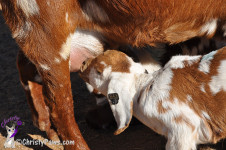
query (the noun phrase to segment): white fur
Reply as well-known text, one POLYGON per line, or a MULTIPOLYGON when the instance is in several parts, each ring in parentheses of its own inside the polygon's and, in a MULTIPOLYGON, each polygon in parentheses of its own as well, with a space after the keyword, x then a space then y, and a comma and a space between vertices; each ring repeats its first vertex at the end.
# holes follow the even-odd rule
POLYGON ((214 34, 215 30, 216 32, 217 26, 217 19, 213 19, 207 22, 202 26, 200 30, 201 34, 205 34, 209 35, 214 34))
POLYGON ((86 82, 86 86, 89 92, 92 93, 94 89, 90 84, 86 82))
POLYGON ((131 65, 130 69, 130 73, 131 72, 144 73, 145 71, 144 67, 139 63, 134 63, 132 59, 129 57, 126 58, 129 60, 129 61, 131 65))
POLYGON ((211 119, 207 112, 203 111, 202 112, 203 117, 204 117, 209 120, 211 120, 211 119))
POLYGON ((96 89, 102 93, 106 95, 107 94, 102 92, 106 92, 107 86, 108 85, 103 84, 104 81, 108 79, 111 72, 111 68, 109 65, 108 67, 104 69, 103 74, 104 74, 104 78, 103 78, 99 75, 97 73, 95 69, 93 67, 90 71, 89 76, 89 81, 92 86, 96 89))
POLYGON ((54 61, 58 64, 62 61, 58 58, 55 58, 54 61))
POLYGON ((222 90, 226 91, 226 60, 222 60, 224 61, 221 61, 220 65, 217 70, 218 70, 218 75, 214 76, 211 78, 211 82, 209 84, 211 91, 213 94, 214 95, 218 93, 218 92, 222 90))
POLYGON ((59 53, 60 55, 63 59, 63 60, 67 60, 69 58, 70 54, 71 48, 72 34, 70 34, 66 40, 65 44, 64 42, 61 49, 59 53))
POLYGON ((192 96, 191 95, 187 95, 187 100, 190 102, 192 102, 192 96))
POLYGON ((42 69, 48 71, 46 70, 50 70, 50 67, 46 64, 40 64, 40 66, 42 69))
POLYGON ((66 12, 65 17, 66 22, 68 23, 69 21, 68 19, 69 15, 68 17, 68 12, 66 12))
POLYGON ((20 7, 27 17, 34 15, 35 15, 39 14, 39 7, 36 1, 37 0, 17 0, 17 6, 20 7))
POLYGON ((205 86, 204 82, 202 85, 201 83, 200 90, 205 93, 206 93, 205 86))
POLYGON ((88 50, 90 52, 95 56, 96 56, 102 53, 104 48, 103 49, 103 44, 100 39, 103 38, 100 35, 100 34, 89 31, 88 31, 77 29, 75 33, 72 36, 72 40, 71 42, 72 48, 74 51, 78 51, 82 49, 84 50, 88 50))
POLYGON ((102 64, 106 67, 108 65, 103 61, 99 63, 102 64))

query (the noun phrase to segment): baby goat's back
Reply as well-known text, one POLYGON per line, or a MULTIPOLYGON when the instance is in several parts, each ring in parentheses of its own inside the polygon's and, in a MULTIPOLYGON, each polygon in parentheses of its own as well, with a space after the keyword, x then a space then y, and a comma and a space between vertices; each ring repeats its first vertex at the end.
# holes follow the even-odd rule
POLYGON ((170 69, 172 77, 171 84, 171 88, 169 92, 169 100, 172 101, 176 99, 180 102, 187 104, 199 117, 203 118, 205 124, 211 132, 212 135, 211 140, 212 142, 216 142, 220 139, 226 137, 226 47, 222 48, 222 49, 215 51, 203 56, 189 57, 191 56, 177 56, 172 58, 166 65, 162 70, 170 69))

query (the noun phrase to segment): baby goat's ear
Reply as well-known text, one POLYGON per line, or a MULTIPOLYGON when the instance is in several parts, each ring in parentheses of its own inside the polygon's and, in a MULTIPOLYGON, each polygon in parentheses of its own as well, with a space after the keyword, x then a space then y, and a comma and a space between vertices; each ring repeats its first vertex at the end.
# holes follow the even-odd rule
POLYGON ((131 83, 131 79, 129 82, 129 79, 126 79, 126 81, 121 78, 114 78, 110 80, 110 82, 108 86, 108 90, 107 94, 108 100, 114 116, 117 123, 118 128, 115 132, 114 134, 117 135, 124 131, 129 125, 130 122, 132 118, 133 112, 133 101, 132 99, 134 91, 132 90, 134 89, 131 83))

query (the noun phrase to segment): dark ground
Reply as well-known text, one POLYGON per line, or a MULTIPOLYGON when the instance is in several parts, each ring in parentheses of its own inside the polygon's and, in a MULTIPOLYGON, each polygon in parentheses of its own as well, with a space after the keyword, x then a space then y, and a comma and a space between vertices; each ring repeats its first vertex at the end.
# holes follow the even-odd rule
MULTIPOLYGON (((115 129, 103 130, 98 130, 90 128, 87 124, 85 120, 85 116, 89 109, 95 105, 94 98, 93 96, 89 94, 84 83, 78 76, 76 73, 71 74, 73 96, 75 101, 74 105, 75 109, 75 117, 80 129, 83 136, 92 150, 159 150, 163 150, 166 142, 165 138, 155 133, 151 130, 142 124, 136 125, 131 126, 121 134, 117 136, 113 135, 115 129)), ((27 104, 24 92, 21 85, 20 85, 18 73, 16 66, 16 58, 18 47, 14 40, 12 38, 9 30, 5 24, 0 12, 0 14, 0 83, 0 123, 5 119, 16 115, 21 118, 21 121, 25 122, 24 126, 19 128, 19 131, 15 137, 15 139, 21 139, 26 138, 30 139, 34 138, 41 139, 46 138, 45 133, 33 126, 31 118, 31 113, 27 104)), ((59 146, 53 146, 45 145, 44 147, 38 146, 20 146, 22 145, 16 147, 16 149, 35 149, 40 150, 59 149, 63 148, 59 146)), ((226 150, 226 141, 223 141, 214 146, 212 145, 208 146, 204 145, 201 149, 209 149, 226 150)), ((0 150, 5 148, 3 147, 7 135, 6 130, 0 127, 0 150)))

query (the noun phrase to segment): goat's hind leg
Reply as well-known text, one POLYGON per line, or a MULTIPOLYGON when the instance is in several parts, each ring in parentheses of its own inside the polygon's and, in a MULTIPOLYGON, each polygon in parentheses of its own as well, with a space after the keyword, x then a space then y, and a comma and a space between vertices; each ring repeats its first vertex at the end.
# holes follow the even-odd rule
POLYGON ((27 99, 32 115, 33 124, 38 127, 41 131, 45 131, 49 139, 56 141, 60 140, 56 132, 51 128, 51 124, 50 120, 48 107, 46 106, 42 92, 42 83, 41 78, 37 71, 36 67, 29 61, 23 53, 22 51, 19 51, 17 58, 17 65, 20 77, 20 80, 26 95, 27 99))

